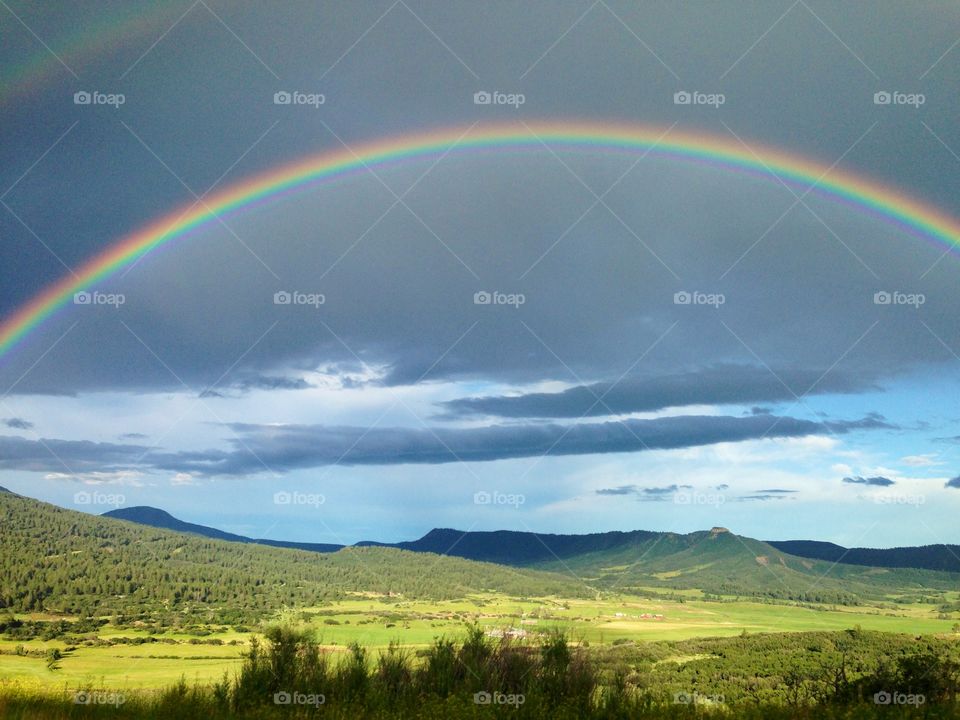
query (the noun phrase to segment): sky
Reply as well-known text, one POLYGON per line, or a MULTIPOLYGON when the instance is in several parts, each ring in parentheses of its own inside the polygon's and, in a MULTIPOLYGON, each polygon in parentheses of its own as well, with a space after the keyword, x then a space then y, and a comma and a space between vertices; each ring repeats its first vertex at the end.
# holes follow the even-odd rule
POLYGON ((0 354, 0 484, 19 493, 87 512, 150 504, 187 520, 255 537, 321 542, 413 539, 436 527, 575 533, 636 529, 688 532, 718 525, 760 539, 820 539, 856 547, 959 542, 955 519, 960 503, 959 238, 939 240, 822 191, 835 177, 854 174, 960 222, 960 97, 960 7, 946 2, 877 2, 868 13, 842 2, 417 2, 410 0, 359 3, 93 2, 73 7, 5 0, 0 18, 0 322, 115 243, 160 220, 170 223, 232 186, 312 157, 364 157, 364 147, 426 134, 446 139, 434 152, 375 163, 226 212, 210 209, 209 221, 83 288, 91 302, 71 301, 0 354), (693 135, 732 145, 758 161, 752 174, 647 149, 555 142, 545 128, 578 124, 642 131, 662 143, 693 135), (813 179, 790 178, 771 166, 772 150, 820 167, 813 179), (470 145, 498 126, 528 139, 521 147, 470 145))

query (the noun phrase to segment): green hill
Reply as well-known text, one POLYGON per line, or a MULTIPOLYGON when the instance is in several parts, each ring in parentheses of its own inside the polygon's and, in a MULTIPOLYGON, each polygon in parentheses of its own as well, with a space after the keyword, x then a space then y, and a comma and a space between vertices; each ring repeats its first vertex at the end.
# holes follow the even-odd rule
POLYGON ((724 528, 686 534, 664 533, 609 550, 588 553, 566 559, 537 563, 534 568, 573 572, 597 588, 630 592, 639 588, 698 589, 714 594, 760 597, 801 601, 851 604, 866 600, 888 599, 894 596, 926 596, 960 588, 960 575, 926 570, 874 568, 797 557, 778 550, 765 542, 735 535, 724 528))
POLYGON ((567 576, 389 548, 350 548, 326 554, 209 539, 68 510, 10 493, 0 493, 0 607, 18 611, 47 611, 90 615, 178 613, 190 614, 217 608, 219 616, 255 617, 285 607, 305 607, 357 593, 391 594, 414 598, 450 599, 486 589, 518 596, 582 596, 586 590, 567 576))

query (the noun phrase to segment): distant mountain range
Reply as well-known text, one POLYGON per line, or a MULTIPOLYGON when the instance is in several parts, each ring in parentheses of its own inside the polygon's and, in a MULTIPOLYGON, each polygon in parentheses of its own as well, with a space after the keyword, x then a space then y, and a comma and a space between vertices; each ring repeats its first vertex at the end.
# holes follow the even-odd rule
MULTIPOLYGON (((652 543, 662 543, 663 538, 699 538, 699 534, 680 535, 640 530, 626 532, 618 531, 577 535, 571 534, 544 534, 516 531, 463 531, 438 527, 417 540, 389 543, 365 541, 356 543, 356 547, 386 547, 458 557, 473 560, 517 566, 546 566, 562 571, 556 562, 576 557, 630 553, 636 550, 647 552, 652 543)), ((787 541, 768 541, 754 554, 758 557, 778 555, 773 550, 792 556, 831 563, 884 568, 907 568, 960 573, 960 545, 937 545, 883 549, 847 548, 828 542, 801 540, 787 541)), ((229 533, 214 528, 182 521, 162 510, 147 506, 136 506, 109 511, 103 515, 154 527, 189 533, 215 539, 305 550, 324 553, 337 551, 346 546, 336 544, 310 543, 257 539, 229 533)), ((726 529, 714 528, 714 535, 726 529)))
POLYGON ((829 542, 802 540, 791 541, 768 541, 770 545, 784 552, 802 557, 862 566, 893 568, 912 568, 952 572, 960 572, 960 545, 939 544, 914 547, 901 547, 881 549, 873 548, 848 548, 829 542))
POLYGON ((186 522, 174 517, 164 510, 148 506, 134 506, 105 512, 102 516, 125 520, 156 528, 172 530, 226 541, 255 544, 320 552, 334 552, 343 548, 343 545, 331 544, 293 542, 251 538, 244 536, 230 533, 206 526, 186 522))

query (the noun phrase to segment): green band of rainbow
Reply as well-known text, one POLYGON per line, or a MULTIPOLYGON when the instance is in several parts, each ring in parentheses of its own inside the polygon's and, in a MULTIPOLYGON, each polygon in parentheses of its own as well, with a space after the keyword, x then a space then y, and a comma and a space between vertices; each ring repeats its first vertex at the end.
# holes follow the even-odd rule
POLYGON ((327 180, 352 172, 397 161, 475 150, 543 149, 543 142, 552 146, 637 153, 648 152, 688 161, 709 163, 730 170, 777 177, 796 187, 815 187, 815 192, 877 216, 952 249, 960 245, 960 223, 949 215, 906 195, 868 179, 777 150, 753 145, 748 149, 733 139, 701 133, 667 132, 666 128, 637 125, 627 126, 565 122, 529 122, 524 125, 484 125, 465 135, 465 128, 436 131, 367 144, 350 151, 324 153, 283 166, 235 184, 206 198, 202 204, 185 206, 123 238, 85 263, 77 272, 53 283, 0 323, 0 358, 7 354, 19 341, 58 309, 69 303, 74 293, 97 283, 153 250, 211 222, 225 214, 309 183, 327 180))

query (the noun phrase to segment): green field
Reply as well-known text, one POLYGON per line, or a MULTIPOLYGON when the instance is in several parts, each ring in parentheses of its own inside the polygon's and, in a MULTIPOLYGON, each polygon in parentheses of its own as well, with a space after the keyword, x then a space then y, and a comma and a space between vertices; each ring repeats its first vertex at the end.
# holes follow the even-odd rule
MULTIPOLYGON (((278 614, 275 620, 313 629, 324 649, 337 654, 353 641, 377 650, 394 641, 408 647, 426 647, 437 637, 459 638, 466 625, 476 623, 492 635, 504 630, 519 630, 525 640, 535 641, 552 628, 561 628, 572 638, 593 646, 631 641, 675 641, 706 637, 730 637, 742 634, 842 630, 858 626, 862 629, 919 635, 951 636, 958 619, 939 619, 932 605, 904 605, 895 609, 870 607, 825 609, 744 601, 666 601, 628 596, 601 600, 512 598, 501 594, 477 594, 466 599, 451 601, 408 600, 366 596, 278 614)), ((143 644, 94 644, 93 634, 66 640, 14 640, 0 636, 0 677, 34 686, 58 687, 161 688, 183 677, 190 681, 212 681, 236 670, 253 634, 225 629, 198 638, 182 632, 151 633, 147 631, 105 625, 94 634, 99 640, 140 639, 143 644), (56 647, 64 657, 50 670, 44 654, 56 647)))

